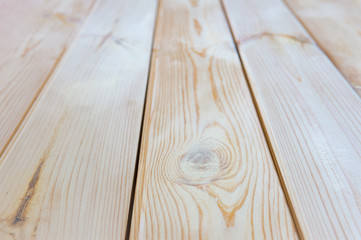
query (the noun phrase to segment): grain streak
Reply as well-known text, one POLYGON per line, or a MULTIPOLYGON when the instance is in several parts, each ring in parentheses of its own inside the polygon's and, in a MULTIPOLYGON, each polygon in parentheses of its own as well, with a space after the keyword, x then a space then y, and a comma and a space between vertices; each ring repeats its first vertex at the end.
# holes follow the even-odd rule
POLYGON ((266 37, 269 38, 273 39, 276 38, 285 38, 298 43, 303 44, 301 45, 308 44, 314 44, 309 39, 303 36, 294 36, 286 34, 276 34, 265 32, 262 33, 250 36, 238 41, 239 45, 241 45, 258 40, 266 37))
POLYGON ((32 198, 35 193, 35 188, 40 176, 39 175, 45 161, 45 158, 48 156, 43 156, 40 163, 35 172, 30 182, 27 190, 19 207, 16 212, 14 219, 12 221, 12 225, 15 225, 20 222, 25 221, 25 213, 26 209, 32 198))
POLYGON ((48 158, 51 151, 54 146, 55 143, 62 126, 68 114, 68 110, 66 109, 55 128, 54 133, 46 149, 40 159, 38 166, 35 171, 28 185, 27 191, 22 199, 22 201, 15 214, 15 216, 12 221, 12 225, 16 225, 17 223, 25 221, 25 216, 26 210, 31 200, 35 194, 36 192, 36 186, 40 177, 40 174, 44 164, 48 158))

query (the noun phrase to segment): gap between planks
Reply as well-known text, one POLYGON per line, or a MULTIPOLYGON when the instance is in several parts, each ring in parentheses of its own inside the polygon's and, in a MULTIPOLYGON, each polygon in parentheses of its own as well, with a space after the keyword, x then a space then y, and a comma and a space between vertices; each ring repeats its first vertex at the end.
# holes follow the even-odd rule
POLYGON ((144 121, 145 117, 145 112, 147 104, 147 99, 149 88, 149 82, 152 64, 153 53, 153 49, 155 36, 157 25, 159 10, 159 0, 157 0, 156 7, 156 11, 155 15, 154 24, 151 47, 151 51, 149 59, 147 78, 146 86, 145 91, 144 102, 142 112, 142 117, 140 126, 140 130, 138 142, 137 151, 134 170, 133 181, 130 200, 128 215, 126 230, 125 237, 126 240, 130 239, 131 227, 133 212, 134 203, 135 199, 135 195, 138 173, 140 156, 141 154, 141 146, 143 134, 144 121))

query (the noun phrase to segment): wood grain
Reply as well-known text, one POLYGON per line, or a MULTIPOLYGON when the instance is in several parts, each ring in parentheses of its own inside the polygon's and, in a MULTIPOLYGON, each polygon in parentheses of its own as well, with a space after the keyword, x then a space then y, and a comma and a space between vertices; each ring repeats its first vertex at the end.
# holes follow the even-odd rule
POLYGON ((239 0, 224 0, 225 5, 245 68, 276 162, 291 205, 298 223, 299 233, 306 239, 361 239, 361 190, 360 186, 361 178, 361 100, 331 62, 313 42, 282 2, 277 0, 259 0, 255 1, 239 0))
POLYGON ((0 138, 0 157, 39 93, 59 62, 83 24, 95 1, 77 0, 11 0, 0 2, 0 33, 1 37, 0 46, 0 138))
POLYGON ((73 46, 39 97, 26 120, 0 160, 0 239, 122 239, 125 235, 142 116, 156 10, 156 1, 142 0, 105 0, 99 2, 73 46))
POLYGON ((220 2, 216 0, 187 1, 183 0, 161 0, 159 11, 148 93, 140 161, 130 239, 297 239, 298 237, 275 170, 242 70, 241 66, 220 2))
POLYGON ((341 1, 337 0, 285 0, 309 31, 321 47, 361 97, 361 1, 357 0, 345 0, 341 1))

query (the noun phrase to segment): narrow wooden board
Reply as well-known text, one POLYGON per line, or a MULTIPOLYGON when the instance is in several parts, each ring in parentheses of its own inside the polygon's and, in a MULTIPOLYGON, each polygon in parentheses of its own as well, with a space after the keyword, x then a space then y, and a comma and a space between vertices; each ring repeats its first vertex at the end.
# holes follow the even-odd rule
POLYGON ((275 0, 224 0, 225 5, 242 60, 267 134, 280 175, 286 190, 290 205, 297 221, 300 235, 306 239, 361 239, 361 174, 361 100, 330 61, 310 39, 301 26, 281 1, 275 0))
POLYGON ((106 0, 99 2, 94 11, 73 47, 51 79, 23 125, 0 161, 0 239, 123 239, 125 235, 142 117, 156 10, 156 1, 142 0, 106 0))
POLYGON ((0 157, 3 152, 29 110, 35 99, 54 70, 83 24, 95 1, 79 0, 9 0, 0 3, 0 118, 0 157))
POLYGON ((346 0, 342 1, 338 0, 285 0, 288 5, 299 18, 321 47, 334 63, 360 96, 361 96, 361 1, 357 0, 346 0))
POLYGON ((140 162, 132 222, 131 239, 297 239, 298 237, 287 205, 244 77, 239 59, 220 2, 216 0, 187 1, 183 0, 161 0, 160 5, 148 93, 140 162))

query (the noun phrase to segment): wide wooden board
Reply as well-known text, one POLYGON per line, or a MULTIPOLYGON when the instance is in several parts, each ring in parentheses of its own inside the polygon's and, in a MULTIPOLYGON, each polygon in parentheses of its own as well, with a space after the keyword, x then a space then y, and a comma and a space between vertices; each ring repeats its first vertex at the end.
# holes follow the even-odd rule
POLYGON ((26 120, 0 160, 0 239, 123 239, 125 235, 141 124, 156 11, 156 1, 142 0, 104 0, 99 3, 70 51, 52 76, 26 120))
POLYGON ((288 5, 298 17, 317 42, 353 87, 361 97, 361 1, 357 0, 285 0, 288 5))
POLYGON ((131 239, 298 239, 297 234, 276 173, 242 70, 241 66, 220 2, 216 0, 201 0, 197 1, 179 0, 162 0, 160 4, 147 100, 139 170, 132 222, 131 239))
POLYGON ((280 0, 224 0, 225 6, 245 69, 279 172, 286 191, 290 206, 296 220, 300 235, 306 239, 361 239, 361 190, 360 186, 361 178, 361 100, 323 52, 315 45, 295 18, 280 0))
POLYGON ((0 3, 0 118, 0 157, 13 136, 41 90, 48 79, 69 47, 74 38, 79 31, 95 2, 94 0, 64 0, 60 1, 56 0, 7 0, 0 3))

